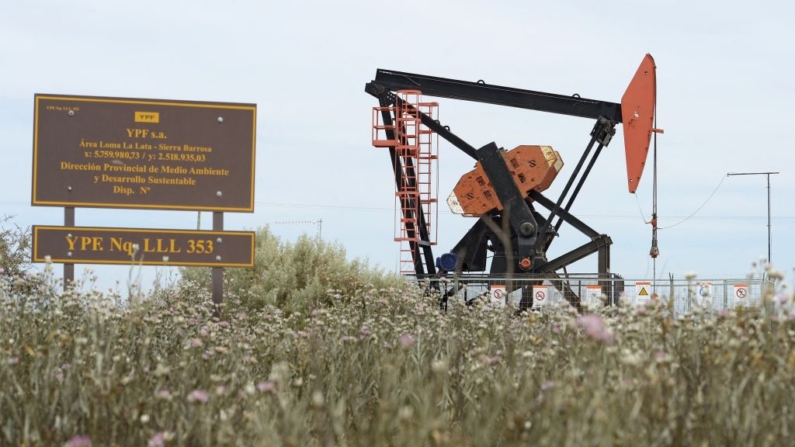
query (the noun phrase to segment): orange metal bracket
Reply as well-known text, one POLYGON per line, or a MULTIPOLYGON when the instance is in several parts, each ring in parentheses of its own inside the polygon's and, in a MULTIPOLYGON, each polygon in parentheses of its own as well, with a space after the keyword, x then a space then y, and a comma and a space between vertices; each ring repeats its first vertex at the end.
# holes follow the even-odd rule
POLYGON ((621 106, 626 156, 628 185, 630 193, 634 193, 638 186, 648 155, 652 132, 662 133, 662 129, 655 129, 654 125, 656 98, 656 68, 654 60, 650 54, 646 54, 630 84, 622 97, 621 106))

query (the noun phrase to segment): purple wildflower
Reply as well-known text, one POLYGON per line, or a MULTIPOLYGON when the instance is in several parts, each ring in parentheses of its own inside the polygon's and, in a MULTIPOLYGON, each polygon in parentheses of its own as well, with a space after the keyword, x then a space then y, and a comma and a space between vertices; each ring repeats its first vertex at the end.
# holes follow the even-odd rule
POLYGON ((82 435, 75 435, 67 441, 66 445, 69 447, 89 447, 92 445, 92 441, 90 437, 82 435))
POLYGON ((501 360, 501 356, 499 355, 494 355, 496 356, 487 357, 489 356, 484 357, 484 363, 487 365, 491 365, 497 363, 501 360))
POLYGON ((275 390, 276 386, 275 382, 271 381, 263 381, 256 385, 257 389, 261 392, 270 392, 274 390, 275 390))
POLYGON ((163 399, 170 399, 171 395, 168 389, 161 389, 155 394, 156 398, 163 399))
POLYGON ((406 347, 409 347, 415 344, 416 340, 412 335, 407 333, 408 334, 404 334, 399 338, 399 342, 402 346, 406 347))
POLYGON ((147 447, 164 447, 165 445, 165 436, 163 432, 161 432, 154 435, 148 440, 147 447))
POLYGON ((554 387, 555 386, 555 382, 549 380, 544 382, 540 385, 541 390, 543 390, 545 391, 550 389, 554 387))
POLYGON ((205 403, 209 400, 210 396, 207 392, 203 390, 198 389, 193 391, 189 394, 187 398, 189 402, 196 402, 205 403))
POLYGON ((605 344, 610 344, 614 342, 614 336, 606 327, 601 317, 593 314, 578 317, 577 322, 584 330, 587 336, 595 340, 605 344))

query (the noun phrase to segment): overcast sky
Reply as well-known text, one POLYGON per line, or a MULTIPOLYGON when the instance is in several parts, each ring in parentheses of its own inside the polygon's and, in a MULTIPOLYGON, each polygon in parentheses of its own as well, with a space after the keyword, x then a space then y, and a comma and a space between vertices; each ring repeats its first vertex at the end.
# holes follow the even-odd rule
MULTIPOLYGON (((377 101, 362 90, 378 67, 469 80, 618 102, 645 53, 652 53, 658 66, 658 126, 666 131, 659 138, 659 226, 673 226, 694 212, 721 186, 693 218, 659 233, 658 275, 696 273, 701 277, 743 277, 753 261, 767 254, 767 193, 765 176, 725 177, 732 171, 781 171, 771 177, 773 262, 790 276, 795 265, 795 212, 790 201, 793 193, 792 104, 795 99, 793 4, 785 1, 653 2, 417 1, 394 3, 363 0, 340 2, 314 1, 44 1, 28 0, 0 5, 0 152, 4 158, 0 214, 12 214, 19 225, 63 225, 63 208, 31 206, 33 96, 39 93, 257 103, 256 212, 226 214, 227 230, 250 230, 267 223, 322 220, 322 238, 343 243, 350 257, 366 258, 388 270, 396 267, 398 244, 393 241, 394 182, 386 149, 370 145, 371 110, 377 101)), ((614 141, 602 154, 571 212, 612 238, 612 270, 628 278, 650 278, 653 270, 649 254, 651 231, 652 177, 649 162, 636 196, 627 192, 621 126, 614 141)), ((506 149, 521 144, 552 145, 567 164, 547 195, 556 199, 588 141, 593 120, 439 98, 441 121, 476 148, 493 141, 506 149)), ((196 229, 196 212, 138 211, 79 208, 76 225, 196 229)), ((473 168, 473 160, 445 142, 440 149, 440 198, 446 198, 460 176, 473 168)), ((474 222, 441 208, 436 256, 450 249, 474 222)), ((288 240, 317 231, 317 224, 275 224, 272 231, 288 240)), ((551 248, 550 258, 587 241, 578 232, 565 230, 551 248)), ((122 267, 94 267, 107 283, 127 279, 127 270, 122 267)), ((596 257, 589 257, 570 270, 595 272, 596 257)), ((202 213, 202 229, 211 229, 211 213, 202 213)))

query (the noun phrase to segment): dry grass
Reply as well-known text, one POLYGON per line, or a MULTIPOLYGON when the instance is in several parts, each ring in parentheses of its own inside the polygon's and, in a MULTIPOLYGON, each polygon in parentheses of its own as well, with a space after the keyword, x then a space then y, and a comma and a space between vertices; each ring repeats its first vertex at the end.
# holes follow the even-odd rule
POLYGON ((438 311, 435 298, 401 289, 365 289, 345 298, 329 292, 326 305, 305 313, 282 311, 270 305, 254 311, 233 297, 228 300, 223 321, 211 321, 208 295, 171 288, 134 306, 121 306, 118 296, 86 290, 58 296, 48 279, 35 294, 19 295, 4 287, 0 297, 0 445, 17 446, 89 445, 98 446, 285 446, 340 445, 356 446, 623 445, 790 445, 795 416, 791 403, 795 390, 795 325, 790 296, 769 289, 765 308, 715 314, 700 312, 672 318, 665 302, 639 309, 627 306, 601 310, 584 319, 569 308, 558 307, 518 318, 510 309, 470 308, 453 303, 445 314, 438 311))

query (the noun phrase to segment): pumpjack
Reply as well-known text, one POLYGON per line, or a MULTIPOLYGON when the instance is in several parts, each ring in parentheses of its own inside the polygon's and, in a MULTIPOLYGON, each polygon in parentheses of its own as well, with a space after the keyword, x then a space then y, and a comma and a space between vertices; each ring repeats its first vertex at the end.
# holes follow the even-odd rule
MULTIPOLYGON (((603 101, 488 84, 481 80, 474 82, 382 69, 376 71, 375 79, 365 84, 365 92, 376 98, 380 105, 373 108, 373 146, 388 148, 396 182, 395 196, 399 212, 395 240, 402 242, 407 268, 404 272, 420 279, 430 279, 448 275, 521 279, 507 285, 507 292, 549 280, 573 306, 580 308, 580 298, 566 279, 567 266, 595 253, 598 257, 598 277, 609 304, 615 301, 616 288, 611 287, 610 252, 611 238, 595 230, 569 212, 602 150, 613 140, 618 124, 622 125, 626 163, 626 178, 629 192, 634 193, 638 187, 645 165, 655 124, 656 90, 656 65, 651 55, 646 54, 619 103, 603 101), (563 162, 560 153, 548 146, 521 145, 508 151, 493 142, 477 148, 467 143, 437 119, 438 102, 424 102, 424 96, 463 100, 591 119, 595 120, 587 145, 556 201, 543 195, 562 170, 563 162), (476 161, 474 169, 463 175, 447 199, 447 204, 453 213, 479 219, 450 251, 435 259, 432 250, 438 230, 433 221, 437 208, 432 171, 439 154, 433 148, 433 135, 442 138, 476 161), (547 259, 547 251, 565 221, 591 241, 553 259, 547 259), (485 273, 490 252, 492 257, 489 272, 485 273)), ((522 293, 520 308, 532 307, 532 291, 522 293)))

